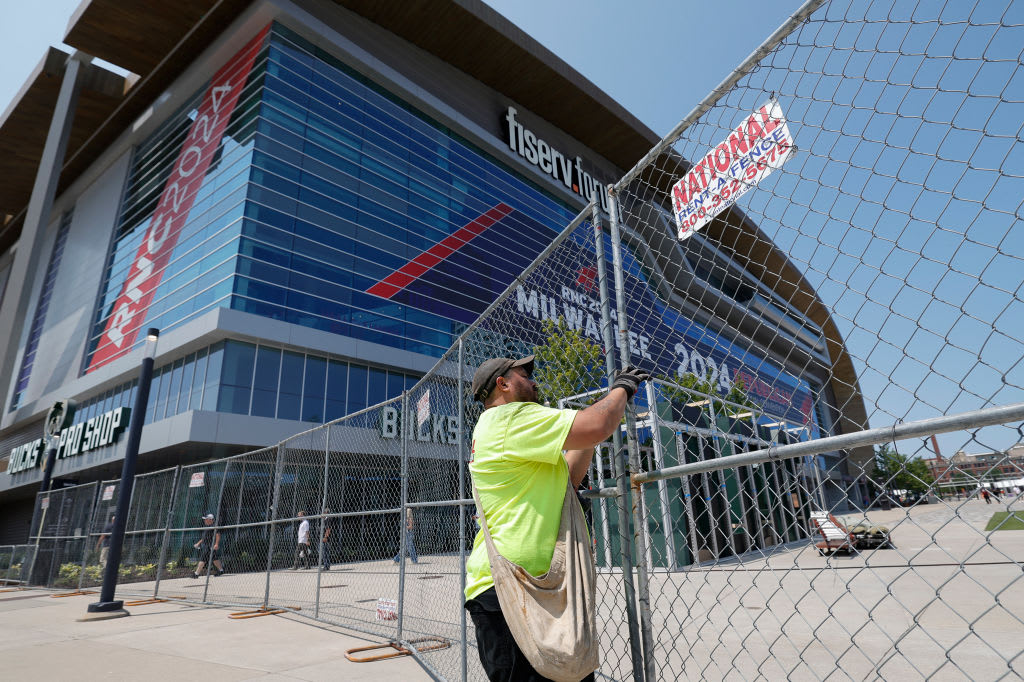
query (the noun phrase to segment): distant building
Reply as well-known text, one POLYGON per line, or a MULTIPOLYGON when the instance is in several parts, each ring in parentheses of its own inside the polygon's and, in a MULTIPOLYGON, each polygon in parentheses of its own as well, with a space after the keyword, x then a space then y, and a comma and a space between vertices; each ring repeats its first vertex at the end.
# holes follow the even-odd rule
POLYGON ((972 488, 983 482, 988 487, 1004 487, 1024 484, 1024 443, 1020 442, 1004 451, 969 454, 958 450, 950 459, 939 455, 924 461, 940 487, 957 487, 972 488))

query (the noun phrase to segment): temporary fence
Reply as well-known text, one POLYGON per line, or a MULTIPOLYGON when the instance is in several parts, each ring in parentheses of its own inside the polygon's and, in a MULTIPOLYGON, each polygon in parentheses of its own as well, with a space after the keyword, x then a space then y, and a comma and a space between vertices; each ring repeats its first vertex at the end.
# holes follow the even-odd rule
MULTIPOLYGON (((609 442, 599 445, 580 496, 591 525, 598 571, 597 618, 601 636, 601 679, 972 677, 1020 676, 1024 667, 1024 535, 1006 531, 1024 526, 1022 260, 1024 9, 1017 3, 826 3, 814 0, 801 9, 601 198, 594 183, 584 185, 592 204, 560 232, 414 387, 394 398, 256 452, 137 477, 121 571, 121 592, 261 609, 284 609, 402 644, 434 677, 482 680, 473 627, 464 611, 465 566, 477 535, 469 467, 473 426, 482 410, 468 389, 474 371, 486 358, 536 354, 540 396, 553 407, 583 410, 603 396, 615 369, 635 363, 652 373, 609 442)), ((40 494, 32 546, 34 584, 69 587, 91 584, 116 481, 40 494)))
POLYGON ((0 545, 0 587, 8 588, 12 586, 28 585, 27 573, 31 560, 33 548, 29 545, 0 545))

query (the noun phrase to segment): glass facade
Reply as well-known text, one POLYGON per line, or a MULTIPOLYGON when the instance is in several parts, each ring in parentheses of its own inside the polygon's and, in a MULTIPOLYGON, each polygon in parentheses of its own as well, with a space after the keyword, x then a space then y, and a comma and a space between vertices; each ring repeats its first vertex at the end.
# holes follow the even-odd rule
POLYGON ((459 323, 471 322, 575 214, 506 170, 448 130, 432 122, 283 27, 275 26, 267 58, 262 105, 256 126, 255 151, 232 307, 312 327, 437 357, 450 346, 459 323), (396 296, 383 298, 367 291, 424 251, 450 237, 500 205, 512 210, 494 230, 483 232, 457 254, 396 296), (510 236, 516 238, 520 252, 501 259, 487 255, 508 253, 510 236))
POLYGON ((29 382, 54 285, 59 268, 72 219, 73 212, 69 211, 63 214, 55 240, 27 340, 25 346, 21 364, 9 409, 13 411, 19 407, 25 390, 29 382))
MULTIPOLYGON (((228 340, 200 350, 156 369, 153 376, 149 405, 145 419, 147 424, 191 410, 205 410, 317 423, 329 421, 399 395, 418 380, 417 376, 316 355, 299 353, 265 345, 228 340)), ((118 407, 134 406, 136 380, 120 385, 82 403, 76 412, 75 423, 79 423, 118 407)))
MULTIPOLYGON (((214 307, 222 306, 436 357, 441 355, 462 325, 473 320, 575 214, 479 150, 276 23, 258 56, 215 158, 200 187, 141 328, 158 327, 165 332, 214 307), (378 296, 368 290, 424 252, 446 240, 456 240, 455 253, 395 295, 378 296)), ((174 165, 197 116, 204 88, 155 132, 135 152, 85 363, 87 368, 109 322, 174 165)), ((313 398, 321 389, 318 368, 303 369, 303 389, 313 398)), ((230 403, 240 410, 245 390, 223 387, 230 403)), ((268 412, 267 393, 257 393, 258 410, 268 412)), ((257 360, 262 367, 274 361, 269 356, 257 360)), ((280 363, 296 363, 285 354, 280 363)))

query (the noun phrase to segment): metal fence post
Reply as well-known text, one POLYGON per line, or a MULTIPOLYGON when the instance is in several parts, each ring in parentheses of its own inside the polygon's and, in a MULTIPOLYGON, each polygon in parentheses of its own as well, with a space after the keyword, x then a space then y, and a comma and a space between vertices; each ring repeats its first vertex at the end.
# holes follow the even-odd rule
MULTIPOLYGON (((731 556, 736 554, 735 540, 731 523, 731 508, 728 499, 724 477, 725 471, 716 472, 712 480, 713 488, 709 503, 711 511, 709 518, 712 524, 712 533, 720 536, 720 545, 723 550, 727 550, 731 556)), ((718 424, 718 415, 715 409, 714 400, 709 394, 708 399, 708 404, 710 427, 710 439, 711 451, 714 459, 718 459, 724 456, 722 449, 722 440, 726 440, 721 434, 718 424)))
MULTIPOLYGON (((689 476, 681 476, 680 480, 684 497, 684 510, 685 518, 688 528, 690 547, 690 564, 698 564, 698 537, 689 476)), ((686 462, 686 451, 682 431, 677 431, 675 435, 678 462, 686 462)))
POLYGON ((181 467, 179 465, 174 468, 174 472, 172 478, 172 484, 166 517, 166 521, 157 570, 156 579, 154 587, 153 598, 157 598, 158 593, 163 571, 165 566, 169 542, 170 529, 173 519, 174 504, 176 497, 179 476, 181 467))
MULTIPOLYGON (((649 551, 646 540, 646 521, 644 511, 642 483, 633 485, 632 507, 635 526, 634 532, 637 549, 637 583, 641 634, 643 642, 644 679, 653 682, 656 676, 653 658, 653 639, 651 621, 647 560, 649 551)), ((631 356, 628 321, 625 309, 625 289, 616 193, 610 188, 608 206, 613 263, 620 362, 624 367, 630 364, 631 356)), ((628 408, 626 412, 627 442, 631 472, 640 472, 641 468, 636 432, 635 418, 628 408)))
POLYGON ((405 525, 405 520, 407 512, 408 476, 408 442, 409 438, 408 401, 409 395, 408 391, 404 391, 402 397, 402 411, 401 420, 402 438, 400 472, 401 506, 399 525, 399 584, 397 606, 398 615, 397 624, 396 641, 402 641, 404 613, 404 595, 406 564, 407 536, 405 525))
MULTIPOLYGON (((50 501, 51 492, 44 493, 37 493, 38 523, 35 533, 35 542, 31 560, 28 564, 28 572, 26 574, 23 567, 23 574, 27 576, 27 581, 30 585, 35 573, 35 567, 39 552, 40 540, 45 523, 50 501), (47 507, 43 509, 42 505, 44 498, 47 503, 47 507)), ((35 523, 35 515, 32 523, 35 523)), ((31 545, 31 534, 29 538, 31 545)))
MULTIPOLYGON (((466 461, 464 424, 465 407, 464 400, 465 392, 463 383, 464 369, 464 345, 461 335, 458 342, 457 393, 458 453, 459 497, 460 501, 466 499, 465 481, 466 475, 466 461)), ((465 504, 459 504, 459 511, 460 600, 464 598, 466 585, 466 546, 467 542, 466 509, 465 504)), ((460 651, 461 679, 465 682, 468 678, 468 646, 466 612, 465 608, 460 608, 460 651)))
MULTIPOLYGON (((597 500, 601 513, 601 528, 604 539, 604 561, 607 568, 612 568, 611 536, 609 520, 608 500, 602 497, 597 500)), ((598 491, 605 490, 604 479, 604 468, 605 450, 600 443, 595 449, 594 476, 592 480, 597 482, 598 491)))
POLYGON ((224 462, 224 467, 221 484, 219 489, 217 501, 215 508, 215 517, 214 536, 208 549, 209 553, 209 561, 207 562, 204 588, 202 601, 205 603, 207 600, 208 590, 211 574, 215 567, 213 563, 214 559, 214 545, 219 543, 217 539, 222 524, 221 513, 221 507, 223 499, 223 494, 231 461, 232 460, 228 459, 224 462))
POLYGON ((326 557, 327 548, 324 541, 324 536, 327 526, 328 520, 324 515, 326 509, 327 495, 327 487, 329 472, 330 441, 331 425, 327 423, 326 430, 325 457, 322 484, 322 501, 320 511, 320 525, 319 529, 320 537, 320 551, 317 575, 317 587, 315 599, 314 619, 319 617, 322 572, 326 557))
MULTIPOLYGON (((618 491, 616 502, 620 542, 620 559, 634 681, 644 679, 644 664, 637 610, 637 597, 634 583, 632 550, 633 546, 630 530, 630 520, 626 505, 629 499, 628 473, 623 458, 623 447, 621 431, 617 428, 613 434, 612 465, 618 491)), ((592 214, 601 309, 601 325, 607 376, 610 386, 615 372, 614 343, 604 244, 604 236, 598 208, 595 204, 592 214)))
POLYGON ((98 509, 97 499, 100 494, 100 485, 97 481, 96 488, 93 493, 85 534, 84 545, 77 589, 78 591, 82 590, 89 551, 91 534, 91 530, 95 522, 96 513, 98 509))
MULTIPOLYGON (((674 534, 674 525, 672 521, 667 482, 662 480, 658 486, 659 500, 661 508, 661 517, 666 550, 666 566, 670 571, 677 568, 674 534)), ((652 444, 654 449, 655 465, 659 470, 664 467, 664 453, 660 430, 660 424, 657 401, 657 391, 652 381, 648 381, 645 388, 649 407, 649 416, 652 432, 652 444)))
POLYGON ((268 542, 267 564, 265 590, 263 608, 267 608, 269 604, 270 583, 276 532, 274 523, 277 516, 280 499, 280 486, 282 474, 285 448, 285 442, 281 441, 278 445, 277 457, 275 463, 272 499, 269 522, 270 536, 268 542))

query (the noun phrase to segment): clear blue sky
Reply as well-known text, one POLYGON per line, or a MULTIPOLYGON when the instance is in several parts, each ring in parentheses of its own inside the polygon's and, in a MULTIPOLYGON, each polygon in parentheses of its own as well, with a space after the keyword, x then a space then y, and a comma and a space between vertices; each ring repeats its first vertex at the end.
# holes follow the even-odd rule
MULTIPOLYGON (((856 91, 849 108, 835 107, 843 92, 816 94, 801 100, 785 94, 805 93, 808 83, 788 80, 786 64, 724 109, 722 120, 695 127, 690 141, 679 146, 688 157, 699 158, 733 125, 742 109, 759 105, 769 91, 779 89, 802 154, 763 189, 746 194, 740 204, 802 268, 833 312, 856 362, 874 426, 997 402, 1021 400, 1024 311, 1020 291, 1024 229, 1020 217, 1022 149, 1017 137, 1021 115, 1003 100, 1021 100, 1006 90, 1024 36, 1005 28, 998 34, 970 24, 984 23, 985 18, 944 17, 942 30, 913 35, 916 50, 968 56, 953 66, 895 57, 858 65, 855 60, 891 40, 897 53, 902 39, 881 34, 884 20, 863 22, 857 30, 858 50, 840 54, 840 69, 860 68, 865 77, 846 78, 856 91), (913 108, 911 143, 891 129, 884 145, 863 143, 892 121, 876 111, 889 105, 863 84, 881 66, 881 80, 910 78, 925 83, 922 88, 888 88, 887 92, 903 99, 892 106, 913 108), (968 102, 998 101, 1003 112, 957 111, 955 98, 946 103, 933 95, 950 76, 986 88, 988 98, 968 102), (1000 128, 1000 137, 985 160, 977 158, 978 136, 970 125, 942 125, 964 117, 1000 128), (847 172, 836 191, 822 185, 822 178, 843 165, 841 155, 860 156, 864 178, 847 172), (911 148, 923 140, 953 162, 949 167, 924 166, 911 148), (982 48, 1000 56, 1012 71, 970 57, 982 48), (829 115, 844 114, 840 135, 825 134, 829 115), (874 182, 886 181, 886 166, 899 178, 897 194, 874 182), (920 176, 908 182, 904 176, 914 165, 920 176), (986 178, 976 171, 979 167, 997 169, 986 178), (932 97, 915 108, 914 95, 932 97), (938 129, 921 121, 938 120, 938 129)), ((640 0, 630 3, 607 0, 487 0, 489 4, 588 78, 662 136, 803 3, 792 0, 777 3, 640 0)), ((59 43, 78 0, 0 0, 8 31, 1 45, 0 102, 5 109, 48 45, 59 43)), ((1004 427, 965 447, 971 453, 1010 445, 1017 436, 1004 427)), ((1021 19, 994 0, 988 9, 1007 26, 1021 19)), ((965 445, 962 433, 939 439, 945 455, 965 445)), ((826 50, 845 35, 820 35, 816 42, 826 50)), ((830 80, 820 77, 809 86, 820 88, 830 80)))
MULTIPOLYGON (((791 0, 775 3, 742 1, 722 2, 700 2, 692 0, 641 0, 627 4, 609 0, 492 0, 487 3, 506 16, 629 109, 660 135, 665 133, 802 3, 791 0), (709 29, 729 21, 731 38, 725 43, 709 29), (699 64, 699 68, 679 69, 682 64, 699 64), (614 31, 615 39, 602 38, 614 31)), ((49 45, 60 45, 69 20, 81 0, 0 0, 0 10, 8 28, 0 45, 0 58, 5 66, 0 74, 0 102, 5 109, 49 45)))

